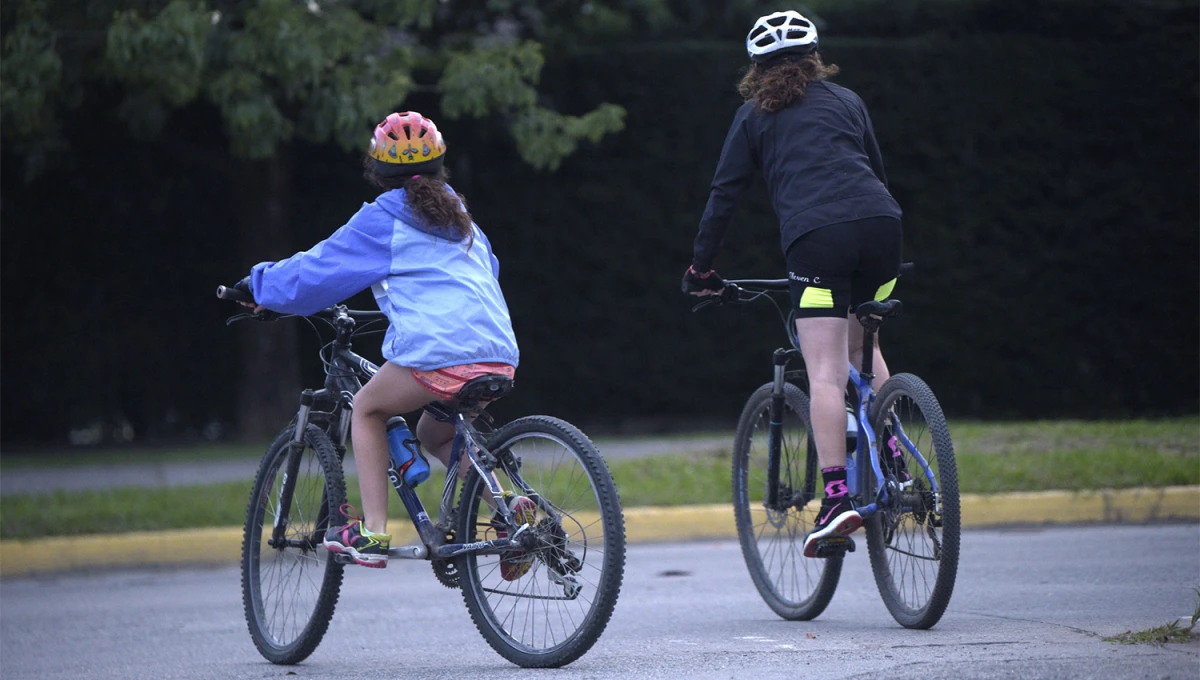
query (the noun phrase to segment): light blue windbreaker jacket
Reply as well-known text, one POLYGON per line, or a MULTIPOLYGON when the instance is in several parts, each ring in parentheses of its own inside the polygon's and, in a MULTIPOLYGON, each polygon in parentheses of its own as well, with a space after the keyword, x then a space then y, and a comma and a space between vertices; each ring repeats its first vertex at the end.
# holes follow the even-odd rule
POLYGON ((253 267, 249 285, 257 303, 275 312, 308 315, 339 302, 369 287, 390 322, 383 344, 383 356, 393 364, 425 370, 478 362, 499 362, 517 367, 519 356, 508 309, 498 282, 499 264, 484 233, 475 225, 473 243, 468 249, 466 240, 457 243, 414 226, 420 223, 409 210, 404 189, 394 189, 363 206, 344 226, 310 249, 278 262, 263 262, 253 267))

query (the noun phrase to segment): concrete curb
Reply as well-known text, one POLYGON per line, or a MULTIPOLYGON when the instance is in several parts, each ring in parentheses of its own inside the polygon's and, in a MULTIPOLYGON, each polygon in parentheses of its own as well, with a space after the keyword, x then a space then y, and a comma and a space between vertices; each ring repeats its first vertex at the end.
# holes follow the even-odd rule
MULTIPOLYGON (((207 528, 201 529, 0 541, 0 578, 86 569, 157 565, 237 564, 241 556, 242 528, 207 528)), ((1068 492, 1056 491, 962 496, 963 527, 1092 523, 1136 523, 1171 520, 1200 521, 1200 486, 1068 492)), ((624 510, 627 543, 737 538, 731 504, 631 508, 624 510)), ((393 524, 394 546, 416 541, 412 526, 393 524)))

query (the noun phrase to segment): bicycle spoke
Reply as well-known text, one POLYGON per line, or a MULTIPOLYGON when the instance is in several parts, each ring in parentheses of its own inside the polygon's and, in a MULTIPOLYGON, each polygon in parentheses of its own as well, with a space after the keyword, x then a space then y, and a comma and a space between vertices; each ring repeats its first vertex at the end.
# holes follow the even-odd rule
MULTIPOLYGON (((514 482, 518 475, 503 463, 494 471, 504 487, 538 496, 536 513, 525 536, 527 553, 466 556, 464 596, 475 620, 494 649, 519 662, 528 654, 546 654, 552 650, 591 645, 595 638, 577 644, 581 631, 593 625, 598 607, 612 607, 612 596, 603 596, 613 564, 606 548, 611 519, 600 502, 593 472, 563 439, 536 431, 515 436, 493 449, 501 460, 520 460, 519 476, 529 487, 514 482), (472 591, 480 592, 481 597, 472 598, 472 591)), ((472 498, 471 506, 463 508, 462 520, 484 532, 491 510, 481 499, 476 476, 463 493, 472 498)))
MULTIPOLYGON (((289 429, 272 446, 259 473, 253 493, 258 502, 250 504, 246 527, 243 563, 244 603, 252 637, 260 652, 274 663, 294 663, 308 656, 319 642, 328 624, 341 580, 341 567, 322 556, 314 542, 318 517, 329 514, 326 507, 330 482, 320 455, 337 460, 328 439, 318 439, 325 452, 321 454, 307 438, 305 447, 295 452, 290 445, 292 438, 289 429), (299 455, 293 480, 285 480, 289 457, 299 455), (279 546, 270 546, 277 524, 284 527, 279 546), (291 501, 283 498, 285 487, 291 485, 291 501), (289 510, 286 518, 279 515, 285 504, 289 510)), ((335 493, 334 499, 344 498, 343 485, 335 493)), ((339 473, 335 483, 342 484, 339 473)))
POLYGON ((899 455, 886 458, 885 474, 895 483, 908 479, 912 486, 898 492, 868 529, 868 545, 880 592, 891 613, 904 626, 914 628, 928 628, 939 620, 948 603, 957 567, 958 535, 958 492, 952 445, 942 412, 928 387, 914 375, 900 374, 889 380, 879 392, 873 417, 881 451, 888 450, 889 437, 896 437, 899 455), (928 466, 928 476, 919 461, 918 455, 928 466), (947 517, 947 502, 952 509, 947 517))

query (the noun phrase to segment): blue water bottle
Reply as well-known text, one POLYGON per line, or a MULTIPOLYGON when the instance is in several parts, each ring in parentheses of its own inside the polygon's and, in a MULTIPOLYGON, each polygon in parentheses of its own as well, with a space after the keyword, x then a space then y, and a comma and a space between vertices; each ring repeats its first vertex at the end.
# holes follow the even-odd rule
POLYGON ((401 416, 395 416, 387 421, 387 437, 392 467, 401 477, 408 486, 415 487, 430 476, 430 468, 428 462, 420 451, 419 442, 408 427, 405 419, 401 416))

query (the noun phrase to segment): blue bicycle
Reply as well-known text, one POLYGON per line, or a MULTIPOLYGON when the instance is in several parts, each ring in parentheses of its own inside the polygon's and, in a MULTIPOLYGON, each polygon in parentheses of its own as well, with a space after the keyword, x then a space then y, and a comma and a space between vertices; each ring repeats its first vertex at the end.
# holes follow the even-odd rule
MULTIPOLYGON (((881 596, 896 621, 908 628, 930 629, 942 617, 951 597, 957 570, 960 536, 960 506, 953 446, 943 412, 929 387, 914 374, 894 374, 875 395, 871 387, 874 337, 882 323, 902 312, 900 300, 862 304, 855 313, 864 328, 864 358, 861 370, 851 365, 847 392, 848 430, 847 484, 854 503, 863 516, 870 562, 881 596)), ((773 352, 774 380, 757 389, 745 404, 736 433, 732 466, 735 515, 741 547, 753 582, 770 608, 787 620, 810 620, 821 614, 830 602, 839 581, 844 555, 855 550, 853 538, 826 538, 818 548, 819 560, 803 557, 803 544, 820 506, 818 461, 809 419, 809 399, 798 385, 808 386, 802 370, 787 370, 790 363, 801 358, 793 314, 780 312, 792 347, 773 352)), ((714 303, 745 303, 788 291, 788 280, 730 280, 722 294, 697 305, 696 309, 714 303)))
MULTIPOLYGON (((622 582, 625 554, 624 522, 619 496, 603 458, 589 439, 570 423, 547 416, 524 417, 496 429, 482 407, 511 390, 511 379, 491 375, 468 382, 453 402, 434 402, 425 411, 454 426, 456 433, 436 523, 393 465, 388 474, 419 536, 418 544, 391 548, 388 559, 428 559, 439 582, 458 589, 479 632, 500 655, 522 667, 559 667, 578 659, 595 644, 613 613, 622 582), (514 513, 503 499, 505 490, 532 499, 537 511, 514 513), (469 469, 459 493, 460 465, 469 469)), ((321 348, 326 377, 323 389, 303 391, 295 420, 279 434, 262 459, 248 504, 241 565, 245 615, 254 644, 265 658, 276 664, 296 664, 313 653, 329 626, 339 595, 346 556, 328 552, 321 543, 327 530, 344 522, 340 509, 347 499, 342 466, 355 394, 379 367, 350 350, 354 336, 386 329, 386 318, 379 312, 349 310, 340 304, 304 318, 327 323, 336 337, 321 348)), ((235 315, 229 323, 244 319, 273 320, 281 316, 265 313, 235 315)), ((217 297, 241 301, 240 291, 220 286, 217 297)))

